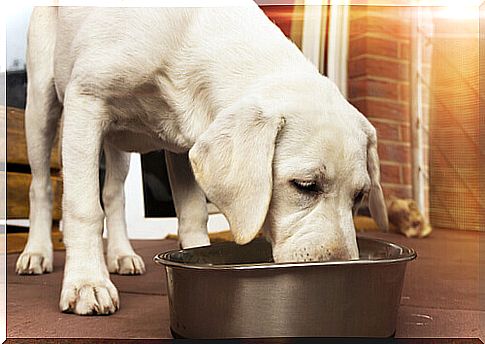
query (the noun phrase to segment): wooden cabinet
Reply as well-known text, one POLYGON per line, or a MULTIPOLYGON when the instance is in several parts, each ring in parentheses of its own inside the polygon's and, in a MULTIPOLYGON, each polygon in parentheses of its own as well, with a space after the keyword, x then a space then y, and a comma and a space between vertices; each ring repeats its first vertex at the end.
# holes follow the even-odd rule
MULTIPOLYGON (((16 108, 7 108, 6 115, 7 122, 6 177, 6 194, 7 200, 6 209, 7 211, 6 216, 8 220, 15 219, 29 219, 29 190, 31 179, 30 168, 28 162, 24 125, 24 111, 16 108)), ((60 156, 58 138, 56 140, 51 156, 51 175, 53 195, 53 237, 54 247, 58 249, 63 248, 62 243, 61 234, 59 231, 59 222, 62 216, 61 210, 62 190, 62 185, 60 156)), ((7 252, 18 252, 22 250, 28 235, 27 231, 7 225, 7 252)))

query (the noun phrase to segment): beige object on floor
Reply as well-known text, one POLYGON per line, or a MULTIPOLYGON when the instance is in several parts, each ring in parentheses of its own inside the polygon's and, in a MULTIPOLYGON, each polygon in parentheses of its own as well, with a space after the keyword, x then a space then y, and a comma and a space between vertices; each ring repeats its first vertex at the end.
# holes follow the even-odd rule
POLYGON ((389 222, 391 223, 390 229, 396 232, 403 234, 407 237, 414 237, 423 238, 428 236, 433 229, 420 212, 414 200, 410 199, 403 199, 391 198, 387 205, 389 222))

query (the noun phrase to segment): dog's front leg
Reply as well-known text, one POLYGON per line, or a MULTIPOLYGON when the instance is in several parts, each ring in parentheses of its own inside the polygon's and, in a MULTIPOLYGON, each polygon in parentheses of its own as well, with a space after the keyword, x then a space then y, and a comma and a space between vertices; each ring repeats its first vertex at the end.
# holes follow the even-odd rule
POLYGON ((98 175, 99 159, 103 136, 103 128, 106 122, 101 100, 79 91, 76 87, 71 85, 66 92, 64 108, 64 120, 62 148, 64 192, 63 199, 64 242, 66 247, 66 259, 60 303, 60 310, 68 312, 73 312, 81 315, 114 313, 118 307, 119 302, 117 290, 110 280, 103 254, 102 232, 104 215, 99 201, 99 182, 98 175))
POLYGON ((145 272, 145 266, 141 257, 135 253, 128 239, 125 216, 125 207, 124 182, 128 173, 130 161, 130 154, 119 150, 108 142, 104 142, 104 148, 106 163, 106 175, 102 194, 108 232, 107 263, 109 272, 121 274, 141 274, 145 272))
POLYGON ((210 243, 207 231, 207 227, 208 215, 205 195, 197 183, 193 174, 187 154, 177 154, 169 152, 165 152, 167 165, 174 203, 178 219, 178 230, 179 242, 183 248, 196 247, 209 245, 210 243))

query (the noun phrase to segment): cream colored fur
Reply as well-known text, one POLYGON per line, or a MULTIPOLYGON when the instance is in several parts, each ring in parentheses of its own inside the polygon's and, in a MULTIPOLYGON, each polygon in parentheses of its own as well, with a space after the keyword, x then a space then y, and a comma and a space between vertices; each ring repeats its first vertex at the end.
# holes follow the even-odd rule
POLYGON ((57 122, 63 119, 62 150, 64 184, 63 213, 66 260, 60 303, 61 310, 82 314, 111 314, 119 307, 119 297, 108 273, 133 274, 143 273, 145 266, 128 241, 124 216, 123 184, 129 165, 127 152, 165 150, 179 223, 179 238, 183 248, 208 245, 206 195, 227 217, 236 240, 240 245, 249 242, 262 226, 273 247, 276 262, 358 258, 358 252, 352 215, 356 195, 360 192, 370 195, 370 209, 382 228, 387 229, 387 218, 380 185, 375 130, 361 113, 349 104, 331 81, 320 75, 316 69, 254 3, 240 8, 125 8, 35 8, 30 24, 27 67, 29 80, 26 116, 27 139, 33 178, 31 189, 31 230, 28 243, 17 264, 18 273, 40 273, 52 271, 52 247, 50 236, 52 202, 48 159, 57 122), (103 148, 107 159, 107 179, 102 195, 105 207, 100 207, 98 178, 99 156, 103 148), (106 260, 103 254, 102 231, 104 217, 108 228, 108 246, 106 260))

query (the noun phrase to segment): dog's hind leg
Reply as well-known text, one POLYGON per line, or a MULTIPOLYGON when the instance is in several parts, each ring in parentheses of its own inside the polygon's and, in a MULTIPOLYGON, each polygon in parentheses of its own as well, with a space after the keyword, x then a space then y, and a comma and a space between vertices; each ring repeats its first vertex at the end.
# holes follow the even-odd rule
POLYGON ((125 215, 125 207, 124 182, 128 173, 130 161, 130 154, 119 150, 105 141, 104 149, 106 160, 106 174, 104 186, 102 194, 108 232, 107 263, 109 272, 121 274, 141 274, 145 272, 145 266, 142 258, 135 253, 129 241, 127 234, 125 215))
POLYGON ((30 199, 30 227, 28 240, 23 252, 17 260, 16 270, 20 274, 39 274, 52 271, 53 267, 53 251, 51 237, 52 215, 52 194, 50 174, 50 156, 62 107, 58 101, 54 84, 53 65, 53 59, 55 40, 55 23, 51 7, 34 11, 29 30, 29 43, 27 57, 27 69, 28 77, 27 100, 25 115, 25 128, 28 152, 28 157, 32 175, 29 195, 30 199))
POLYGON ((207 227, 208 215, 205 195, 197 183, 193 174, 187 154, 177 154, 165 151, 165 153, 171 188, 178 220, 178 230, 179 242, 183 248, 203 246, 209 245, 210 243, 207 231, 207 227))

